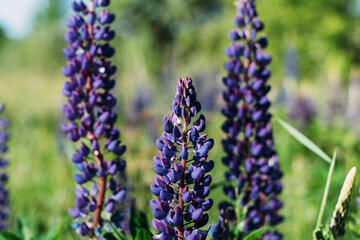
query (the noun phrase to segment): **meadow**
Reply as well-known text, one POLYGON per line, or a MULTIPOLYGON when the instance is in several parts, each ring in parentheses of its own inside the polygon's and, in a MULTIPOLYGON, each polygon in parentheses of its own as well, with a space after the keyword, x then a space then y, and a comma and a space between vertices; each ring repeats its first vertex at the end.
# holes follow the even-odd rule
MULTIPOLYGON (((128 149, 124 156, 127 162, 126 171, 131 194, 136 200, 136 206, 146 211, 149 222, 152 218, 149 201, 152 197, 149 187, 155 176, 152 159, 158 152, 154 142, 162 133, 162 117, 169 114, 177 79, 186 76, 192 77, 207 119, 207 132, 215 141, 215 145, 209 157, 216 162, 212 175, 214 184, 222 182, 225 168, 221 162, 223 156, 221 140, 224 136, 221 128, 224 118, 220 112, 223 103, 221 77, 225 75, 223 65, 226 60, 224 49, 228 44, 227 33, 232 26, 234 12, 232 1, 202 0, 183 1, 124 0, 113 2, 111 9, 117 16, 114 26, 117 36, 112 45, 117 49, 113 60, 118 67, 114 94, 118 100, 116 112, 120 115, 116 125, 121 130, 121 139, 128 149)), ((355 1, 323 0, 313 1, 261 0, 257 2, 259 14, 266 25, 266 31, 269 41, 268 53, 273 55, 270 99, 273 103, 271 109, 274 118, 280 117, 298 128, 331 156, 336 148, 338 155, 323 222, 329 222, 346 174, 352 166, 360 167, 359 95, 360 87, 358 26, 360 11, 352 8, 355 1), (295 100, 304 99, 310 104, 304 107, 295 100)), ((69 226, 72 220, 67 211, 75 200, 73 175, 76 171, 70 158, 76 148, 61 131, 60 125, 66 121, 61 111, 61 106, 66 100, 60 92, 65 79, 59 70, 65 63, 62 53, 65 29, 63 22, 70 12, 59 0, 51 0, 40 11, 30 35, 23 39, 8 39, 5 34, 0 34, 0 101, 6 104, 6 114, 10 123, 9 132, 10 136, 8 157, 11 163, 8 168, 11 212, 11 226, 15 229, 19 218, 23 219, 33 231, 41 234, 53 224, 63 224, 61 239, 81 239, 69 226)), ((280 213, 286 218, 277 228, 288 239, 296 240, 311 239, 319 209, 329 167, 327 163, 297 142, 273 119, 274 139, 283 176, 284 189, 280 197, 285 204, 280 213)), ((212 190, 211 195, 215 203, 210 212, 210 223, 216 223, 218 214, 217 203, 226 199, 220 187, 212 190)), ((350 208, 350 219, 359 219, 359 211, 356 204, 360 184, 357 180, 350 208)), ((355 234, 348 231, 343 239, 356 239, 355 234)))

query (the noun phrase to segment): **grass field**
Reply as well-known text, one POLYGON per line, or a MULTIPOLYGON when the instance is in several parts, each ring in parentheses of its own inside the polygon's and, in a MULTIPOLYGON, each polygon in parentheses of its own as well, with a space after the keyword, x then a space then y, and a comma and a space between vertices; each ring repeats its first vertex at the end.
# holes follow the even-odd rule
MULTIPOLYGON (((67 213, 67 209, 72 206, 74 198, 73 190, 75 186, 72 176, 75 170, 70 160, 70 156, 75 146, 66 139, 59 129, 59 125, 64 121, 59 108, 64 100, 60 93, 60 89, 64 79, 59 75, 46 74, 29 71, 7 75, 1 73, 0 85, 5 87, 0 88, 1 101, 6 102, 6 113, 11 123, 10 131, 11 137, 9 144, 9 158, 11 162, 9 169, 10 180, 8 186, 10 190, 12 218, 13 224, 17 218, 22 217, 34 227, 38 232, 42 232, 49 227, 52 223, 66 221, 66 227, 63 232, 63 239, 77 239, 69 226, 71 221, 67 213), (11 92, 7 89, 17 89, 11 92)), ((279 230, 284 233, 286 239, 310 239, 315 224, 329 165, 299 144, 282 129, 280 125, 274 123, 274 135, 281 165, 284 175, 283 179, 284 189, 281 198, 284 202, 282 213, 285 217, 285 221, 279 226, 279 230)), ((169 114, 169 108, 162 111, 156 108, 153 112, 163 112, 158 114, 148 114, 135 125, 123 115, 118 126, 122 132, 122 140, 129 147, 125 157, 128 163, 127 171, 130 183, 134 190, 132 194, 136 198, 138 208, 147 210, 149 219, 151 218, 148 202, 151 197, 149 186, 152 182, 155 175, 152 169, 152 158, 156 153, 156 149, 153 139, 153 135, 160 135, 163 114, 169 114)), ((306 129, 306 134, 321 146, 329 155, 336 147, 338 152, 338 161, 336 166, 324 219, 328 222, 330 218, 334 207, 344 178, 348 169, 353 165, 358 166, 359 146, 353 132, 342 126, 323 126, 320 121, 315 121, 306 129)), ((213 178, 215 183, 222 181, 224 168, 221 163, 222 151, 220 142, 222 135, 220 128, 223 118, 217 112, 207 112, 208 125, 207 130, 208 134, 214 138, 216 143, 210 157, 216 161, 213 178)), ((221 189, 215 189, 211 194, 217 204, 223 198, 221 189)), ((211 222, 217 222, 217 210, 215 206, 210 212, 211 222)), ((274 115, 284 116, 281 106, 273 108, 274 115)), ((355 199, 352 200, 352 212, 356 214, 355 199)), ((348 234, 346 239, 354 239, 348 234)), ((169 103, 172 99, 163 99, 169 103)), ((353 199, 358 194, 354 192, 353 199)))
MULTIPOLYGON (((113 44, 117 51, 114 60, 119 69, 116 75, 117 83, 114 94, 118 99, 117 110, 120 120, 116 123, 121 132, 121 139, 128 149, 124 157, 127 161, 127 173, 132 196, 136 199, 136 208, 146 210, 149 222, 152 218, 149 200, 153 197, 148 188, 155 176, 152 159, 157 152, 154 140, 162 133, 162 117, 170 112, 170 105, 173 99, 177 78, 188 76, 192 77, 207 118, 207 133, 216 141, 210 156, 215 162, 213 173, 213 184, 223 181, 222 149, 221 142, 223 135, 220 127, 224 119, 220 113, 223 69, 223 64, 226 60, 223 50, 228 44, 227 33, 233 26, 234 9, 231 3, 213 0, 176 1, 124 0, 114 2, 112 10, 117 14, 117 22, 113 25, 118 34, 113 44), (144 2, 150 2, 149 8, 143 8, 144 2), (171 34, 174 26, 178 27, 178 32, 171 34), (161 15, 151 8, 162 10, 161 15), (205 3, 210 5, 209 9, 203 7, 205 3)), ((353 1, 325 0, 310 1, 296 0, 259 0, 259 14, 265 23, 269 42, 268 53, 273 56, 270 99, 273 103, 271 112, 299 128, 331 157, 336 148, 338 155, 323 222, 329 223, 344 179, 349 169, 354 166, 360 167, 360 133, 357 121, 351 125, 345 115, 346 96, 353 74, 357 84, 360 63, 359 56, 358 30, 360 14, 351 13, 353 1), (285 101, 281 100, 284 92, 290 95, 308 97, 317 106, 317 114, 315 118, 302 124, 289 120, 285 101), (296 52, 295 66, 288 66, 286 55, 290 51, 296 52), (293 72, 295 80, 289 84, 284 76, 288 70, 293 72), (331 107, 334 101, 340 112, 331 107)), ((66 79, 60 74, 60 67, 66 63, 60 50, 66 45, 63 39, 65 28, 61 13, 54 21, 44 18, 27 38, 15 40, 0 37, 0 102, 6 105, 5 115, 10 120, 9 163, 8 167, 11 211, 11 225, 14 230, 18 218, 23 218, 37 234, 44 233, 53 223, 64 224, 61 239, 80 239, 72 229, 68 208, 73 207, 75 183, 73 179, 74 167, 70 157, 76 146, 60 131, 60 124, 66 122, 60 108, 65 101, 60 89, 66 79)), ((274 137, 283 176, 282 180, 284 187, 280 198, 284 203, 281 213, 286 219, 277 227, 284 235, 284 239, 298 240, 311 239, 321 201, 329 165, 297 142, 273 119, 274 137)), ((210 192, 215 204, 210 213, 210 223, 217 222, 218 211, 216 205, 225 198, 220 187, 210 192)), ((351 218, 360 219, 360 213, 356 205, 360 182, 358 181, 351 201, 351 218)), ((351 240, 357 238, 348 231, 343 239, 351 240)), ((68 13, 62 8, 62 14, 68 13)))

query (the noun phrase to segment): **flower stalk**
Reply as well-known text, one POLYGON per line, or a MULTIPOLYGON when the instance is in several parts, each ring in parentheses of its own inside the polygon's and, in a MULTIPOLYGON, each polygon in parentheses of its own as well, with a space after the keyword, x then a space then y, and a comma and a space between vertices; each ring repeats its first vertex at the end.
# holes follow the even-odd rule
MULTIPOLYGON (((225 157, 221 161, 229 168, 224 177, 229 183, 224 188, 224 192, 230 199, 239 201, 244 213, 245 219, 242 224, 238 224, 241 219, 237 219, 231 203, 220 204, 220 222, 213 232, 214 239, 224 239, 229 234, 226 226, 230 224, 234 227, 243 226, 241 230, 245 235, 266 225, 274 226, 284 219, 278 214, 278 210, 282 207, 282 203, 277 196, 282 191, 282 185, 280 181, 282 174, 279 167, 272 134, 271 116, 269 112, 270 102, 267 95, 271 88, 269 84, 270 72, 266 67, 271 61, 271 57, 264 51, 268 43, 266 36, 257 34, 264 29, 264 25, 258 18, 254 0, 239 0, 235 2, 237 14, 234 19, 234 24, 238 28, 229 32, 228 37, 233 43, 224 50, 229 60, 224 66, 227 71, 227 76, 222 79, 226 88, 223 93, 225 104, 221 112, 226 118, 222 128, 226 135, 222 142, 225 157)), ((281 238, 281 234, 274 232, 266 232, 261 239, 271 236, 281 238)))
POLYGON ((200 135, 205 129, 206 120, 202 113, 190 127, 191 120, 201 111, 201 105, 196 99, 196 94, 191 77, 190 78, 179 79, 174 102, 171 107, 173 113, 164 117, 164 132, 160 138, 156 141, 156 145, 159 150, 159 156, 153 157, 154 170, 159 176, 155 177, 154 183, 150 187, 151 191, 158 199, 149 201, 155 218, 152 222, 153 229, 161 234, 154 236, 154 239, 205 239, 208 232, 200 229, 208 223, 209 217, 206 212, 213 206, 213 200, 207 198, 210 192, 211 176, 207 174, 214 168, 214 161, 208 159, 208 154, 214 144, 213 139, 207 139, 207 134, 200 135))
POLYGON ((77 142, 81 139, 89 139, 90 145, 81 140, 81 145, 72 156, 72 160, 80 174, 74 174, 74 180, 81 186, 75 190, 76 199, 74 208, 69 209, 69 214, 76 220, 73 224, 73 228, 81 235, 97 236, 104 226, 104 220, 102 214, 104 210, 110 214, 110 223, 120 228, 124 223, 126 217, 122 211, 126 193, 126 188, 118 178, 124 175, 125 161, 121 158, 127 148, 119 141, 120 133, 114 124, 118 116, 113 110, 116 105, 116 100, 111 92, 116 83, 112 76, 116 73, 116 68, 109 59, 115 54, 115 49, 111 47, 110 42, 115 36, 115 32, 110 27, 116 16, 105 9, 110 4, 110 0, 90 0, 87 5, 82 1, 72 1, 72 7, 75 13, 71 18, 66 20, 69 30, 65 35, 65 39, 68 43, 68 47, 63 50, 64 55, 67 60, 67 66, 62 68, 62 73, 70 79, 65 82, 62 92, 68 99, 68 103, 62 107, 65 116, 68 120, 67 124, 62 124, 62 129, 72 141, 77 142), (91 184, 91 191, 87 190, 91 184))

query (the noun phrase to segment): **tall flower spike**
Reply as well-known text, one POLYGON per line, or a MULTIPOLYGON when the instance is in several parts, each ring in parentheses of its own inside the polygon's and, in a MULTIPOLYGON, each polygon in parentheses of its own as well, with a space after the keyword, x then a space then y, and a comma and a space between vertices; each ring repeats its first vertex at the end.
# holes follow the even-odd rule
POLYGON ((121 207, 126 194, 126 189, 120 182, 117 176, 122 175, 125 168, 125 161, 120 158, 127 148, 119 141, 120 132, 114 125, 118 115, 112 110, 116 104, 116 98, 110 93, 115 84, 114 75, 116 68, 109 59, 113 56, 115 51, 109 43, 115 36, 115 32, 111 29, 110 25, 116 17, 103 7, 109 6, 110 0, 89 0, 87 5, 82 1, 72 1, 72 7, 75 14, 65 21, 69 29, 64 38, 68 43, 68 47, 63 50, 64 55, 67 60, 67 66, 61 69, 62 73, 70 79, 64 83, 62 90, 63 94, 68 98, 68 103, 61 108, 69 122, 62 125, 62 130, 68 135, 69 139, 75 142, 81 141, 79 147, 71 157, 79 173, 74 174, 74 180, 81 186, 75 189, 76 200, 74 208, 69 209, 69 213, 75 220, 73 226, 81 236, 92 235, 99 232, 104 222, 102 216, 103 209, 110 214, 110 222, 116 226, 120 226, 124 218, 121 207), (111 161, 104 158, 111 157, 111 161))
MULTIPOLYGON (((229 60, 224 66, 228 73, 222 80, 226 88, 223 93, 223 98, 225 102, 222 112, 226 119, 222 126, 222 130, 226 133, 226 138, 222 140, 223 149, 226 155, 222 158, 222 162, 229 168, 224 177, 230 184, 224 187, 225 194, 231 199, 240 199, 241 207, 246 211, 243 226, 244 235, 268 224, 274 226, 284 219, 278 214, 278 210, 282 207, 282 203, 277 196, 282 190, 282 186, 280 182, 281 174, 272 136, 271 115, 268 110, 271 104, 266 94, 271 90, 268 81, 270 73, 266 66, 271 62, 271 57, 264 52, 268 42, 265 35, 258 36, 258 32, 264 29, 264 25, 258 18, 254 0, 237 0, 236 5, 237 14, 234 19, 234 23, 238 28, 229 32, 228 37, 233 43, 224 50, 229 60)), ((217 229, 223 229, 223 233, 215 232, 217 236, 227 237, 226 226, 217 229)), ((270 236, 280 238, 280 233, 274 232, 270 236)), ((270 232, 262 235, 262 239, 266 239, 270 232)))
POLYGON ((348 212, 350 200, 352 189, 354 185, 356 173, 356 167, 353 167, 349 172, 347 175, 341 190, 335 209, 333 213, 333 216, 331 220, 330 229, 333 234, 334 237, 336 238, 345 234, 345 229, 346 217, 348 212))
MULTIPOLYGON (((5 186, 6 183, 8 178, 6 171, 5 173, 5 168, 6 168, 8 164, 8 160, 7 160, 5 155, 7 152, 7 148, 6 143, 8 140, 9 136, 7 132, 6 133, 6 129, 8 126, 8 120, 4 117, 0 117, 0 172, 0 231, 4 231, 7 230, 8 226, 8 217, 9 213, 8 198, 9 193, 5 186)), ((4 105, 0 104, 0 115, 4 110, 4 105)))
POLYGON ((207 199, 210 192, 209 186, 212 180, 211 175, 207 174, 214 168, 214 161, 208 159, 208 154, 214 144, 213 139, 208 139, 206 134, 200 135, 205 129, 205 117, 201 114, 191 125, 191 120, 196 114, 200 112, 201 107, 200 103, 196 100, 196 93, 191 78, 179 79, 174 101, 171 107, 173 113, 164 117, 164 132, 160 138, 155 142, 159 150, 159 155, 153 158, 154 166, 154 170, 158 175, 150 188, 152 192, 158 199, 149 201, 155 218, 152 222, 153 229, 162 234, 155 237, 161 239, 179 239, 198 240, 205 239, 208 231, 199 229, 207 224, 209 217, 206 212, 213 206, 213 199, 207 199))

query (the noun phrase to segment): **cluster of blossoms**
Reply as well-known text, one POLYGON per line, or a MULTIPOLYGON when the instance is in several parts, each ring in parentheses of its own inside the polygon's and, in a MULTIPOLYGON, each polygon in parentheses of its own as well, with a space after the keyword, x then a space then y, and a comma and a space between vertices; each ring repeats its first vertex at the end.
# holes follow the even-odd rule
MULTIPOLYGON (((5 171, 4 172, 4 168, 6 168, 8 164, 8 160, 4 158, 6 153, 7 153, 7 149, 6 142, 7 142, 9 137, 7 131, 6 133, 6 129, 8 126, 8 121, 5 117, 0 117, 0 172, 0 231, 2 231, 7 230, 8 224, 8 214, 9 216, 8 210, 9 212, 8 205, 8 197, 9 193, 7 189, 5 188, 5 184, 7 181, 8 177, 5 171)), ((4 105, 0 104, 0 112, 1 114, 4 110, 4 105)))
POLYGON ((110 223, 120 228, 125 218, 122 208, 126 193, 126 189, 119 179, 125 168, 125 161, 121 159, 126 149, 119 139, 120 133, 114 125, 118 115, 112 111, 117 102, 110 90, 115 86, 115 80, 111 77, 116 72, 116 68, 109 59, 114 55, 115 49, 110 46, 109 41, 115 37, 115 33, 110 27, 116 16, 105 9, 109 4, 110 0, 90 0, 87 5, 83 2, 72 1, 72 7, 75 14, 65 21, 69 29, 64 37, 69 46, 62 51, 67 61, 67 66, 61 69, 63 74, 70 79, 64 83, 62 92, 68 99, 68 103, 61 108, 69 122, 62 125, 62 130, 68 135, 69 139, 75 142, 81 141, 76 153, 72 155, 72 159, 79 173, 74 175, 74 179, 80 186, 75 189, 75 208, 69 209, 69 213, 75 220, 73 226, 82 236, 97 234, 103 225, 104 221, 102 214, 103 209, 110 214, 110 223), (105 155, 112 159, 107 160, 105 155))
MULTIPOLYGON (((233 43, 224 50, 229 59, 224 68, 229 72, 222 80, 226 88, 222 95, 226 104, 222 111, 226 119, 222 127, 227 137, 222 141, 223 149, 226 155, 221 161, 229 168, 225 175, 226 180, 234 185, 230 184, 224 187, 225 193, 233 200, 238 199, 241 206, 244 210, 243 234, 246 234, 267 224, 274 226, 282 221, 283 217, 279 215, 278 211, 283 205, 277 196, 282 190, 282 185, 280 181, 282 174, 280 170, 272 136, 271 115, 268 111, 271 104, 267 97, 270 87, 267 82, 270 76, 270 71, 266 68, 272 58, 265 53, 263 49, 267 46, 267 39, 265 35, 258 37, 257 33, 265 28, 263 23, 258 19, 254 0, 240 0, 236 2, 237 12, 234 22, 238 29, 229 31, 228 37, 233 43)), ((214 239, 224 239, 227 233, 224 224, 229 221, 220 221, 218 231, 214 231, 214 239)), ((266 232, 261 239, 281 239, 281 234, 274 232, 266 232)), ((232 216, 234 214, 225 214, 227 211, 223 209, 224 215, 219 220, 226 218, 226 215, 232 216)))
POLYGON ((159 150, 159 156, 153 157, 154 167, 154 171, 158 174, 150 188, 152 193, 157 197, 157 200, 151 200, 150 205, 153 211, 153 215, 156 219, 152 220, 152 225, 155 230, 162 234, 154 236, 154 239, 170 240, 175 239, 201 240, 206 238, 208 231, 199 229, 208 223, 209 217, 206 212, 213 206, 213 199, 207 199, 210 192, 209 186, 212 180, 211 175, 206 175, 214 168, 214 161, 207 159, 209 151, 213 147, 214 143, 213 139, 207 139, 207 134, 200 135, 205 129, 205 117, 200 115, 190 128, 191 119, 200 111, 201 107, 200 103, 196 100, 196 93, 190 78, 185 79, 179 79, 174 102, 171 107, 173 113, 164 117, 164 132, 160 138, 155 142, 159 150))

